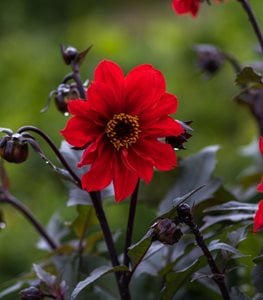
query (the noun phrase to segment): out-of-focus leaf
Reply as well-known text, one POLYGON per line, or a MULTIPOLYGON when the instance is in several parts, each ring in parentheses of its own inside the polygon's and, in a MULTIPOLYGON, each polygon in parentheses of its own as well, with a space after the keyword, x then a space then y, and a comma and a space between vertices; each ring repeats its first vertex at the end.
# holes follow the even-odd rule
POLYGON ((252 300, 263 300, 263 294, 261 293, 256 295, 255 294, 255 298, 254 296, 252 300))
POLYGON ((252 299, 248 297, 241 292, 237 287, 233 287, 232 289, 231 287, 231 291, 230 294, 231 300, 248 300, 252 299))
POLYGON ((216 145, 217 146, 210 146, 203 149, 198 153, 187 158, 181 161, 179 169, 179 173, 174 185, 165 198, 161 203, 159 209, 159 213, 161 215, 172 208, 176 204, 173 200, 192 191, 201 186, 205 185, 204 188, 190 196, 188 200, 188 204, 198 203, 201 201, 211 198, 214 192, 220 187, 221 181, 211 179, 212 174, 215 168, 216 162, 216 153, 220 147, 216 145))
POLYGON ((257 205, 256 204, 237 202, 239 201, 230 201, 219 205, 213 206, 209 208, 206 209, 205 212, 224 211, 240 210, 244 211, 253 212, 257 209, 257 205))
POLYGON ((246 239, 247 233, 247 226, 242 225, 244 226, 240 227, 233 231, 228 233, 227 237, 231 246, 236 247, 244 240, 246 239))
MULTIPOLYGON (((81 158, 83 151, 79 150, 76 150, 72 149, 71 145, 66 142, 67 141, 62 141, 60 149, 61 154, 62 154, 71 168, 79 177, 80 179, 89 169, 89 167, 87 166, 80 168, 77 167, 77 165, 81 159, 81 158)), ((69 193, 68 206, 79 205, 91 205, 91 201, 90 198, 89 193, 79 188, 74 184, 69 183, 69 193)), ((108 197, 114 195, 113 189, 112 185, 107 186, 102 192, 102 196, 103 198, 108 197)))
POLYGON ((140 241, 130 247, 129 246, 128 254, 134 266, 136 266, 142 259, 143 258, 150 247, 152 243, 152 239, 154 231, 152 228, 148 230, 148 231, 140 241))
MULTIPOLYGON (((69 231, 68 229, 60 219, 60 217, 56 214, 54 215, 53 215, 46 228, 47 232, 52 236, 53 240, 59 245, 62 239, 63 238, 67 235, 69 231)), ((38 243, 37 242, 37 246, 39 249, 46 250, 50 251, 50 247, 44 239, 40 239, 38 243)))
POLYGON ((257 264, 254 268, 252 274, 252 280, 253 284, 258 292, 261 293, 263 293, 262 277, 263 277, 263 265, 261 264, 257 264))
POLYGON ((256 257, 253 259, 253 262, 256 264, 263 264, 263 255, 261 255, 256 257))
POLYGON ((205 224, 202 226, 201 231, 206 229, 215 224, 222 222, 226 223, 227 222, 233 223, 248 220, 253 220, 254 214, 250 214, 240 213, 241 214, 236 213, 235 214, 231 214, 218 216, 205 216, 204 219, 205 224))
POLYGON ((236 77, 235 82, 237 85, 244 86, 263 87, 262 77, 261 74, 257 73, 252 67, 248 66, 242 69, 240 73, 238 73, 236 77))
POLYGON ((180 270, 176 272, 171 272, 167 274, 165 278, 165 282, 163 290, 161 291, 161 295, 160 299, 163 300, 168 300, 173 299, 173 298, 176 293, 189 279, 193 273, 200 269, 205 264, 205 260, 203 256, 193 262, 191 265, 184 269, 180 270))
POLYGON ((82 238, 89 227, 97 223, 97 220, 96 215, 93 206, 88 206, 78 205, 77 208, 78 215, 76 219, 73 222, 70 227, 73 228, 79 238, 82 238))
POLYGON ((79 282, 73 291, 71 296, 71 300, 75 300, 79 293, 85 288, 98 279, 107 274, 113 272, 128 271, 128 268, 125 266, 119 266, 113 267, 107 266, 103 266, 96 269, 84 280, 79 282))
POLYGON ((33 263, 33 268, 36 275, 39 279, 49 287, 53 287, 56 282, 56 277, 53 275, 45 271, 40 265, 34 264, 33 263))
POLYGON ((10 294, 19 290, 23 286, 24 282, 23 281, 19 281, 17 282, 16 282, 12 285, 9 287, 5 289, 0 292, 0 299, 1 299, 8 295, 9 294, 10 294))
POLYGON ((208 245, 208 249, 211 251, 217 250, 221 250, 229 252, 236 255, 238 257, 243 257, 248 256, 243 254, 239 251, 239 250, 228 244, 220 242, 214 241, 213 241, 208 245))

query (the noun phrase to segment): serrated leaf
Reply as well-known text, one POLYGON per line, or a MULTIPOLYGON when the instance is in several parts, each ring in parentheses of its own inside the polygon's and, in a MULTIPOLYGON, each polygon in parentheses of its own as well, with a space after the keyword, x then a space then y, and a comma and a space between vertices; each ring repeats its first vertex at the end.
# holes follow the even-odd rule
POLYGON ((256 72, 252 67, 248 66, 246 67, 244 67, 237 75, 235 81, 236 84, 242 86, 251 86, 251 85, 259 87, 263 87, 262 76, 262 75, 256 72))
POLYGON ((118 266, 114 267, 108 266, 101 266, 93 271, 85 280, 79 282, 73 291, 71 296, 71 300, 75 300, 79 293, 85 288, 103 276, 112 272, 115 272, 128 271, 128 268, 125 266, 118 266))
POLYGON ((257 208, 257 204, 245 203, 240 202, 236 201, 230 201, 219 205, 213 206, 209 208, 206 209, 205 212, 209 212, 224 211, 231 211, 240 210, 244 211, 255 212, 257 208))
POLYGON ((152 243, 152 239, 154 230, 152 228, 148 230, 148 231, 140 241, 130 247, 129 246, 128 254, 134 266, 136 266, 141 260, 143 258, 150 247, 152 243))
POLYGON ((53 287, 56 282, 56 277, 53 275, 45 271, 40 265, 34 264, 33 263, 33 268, 36 275, 39 279, 49 287, 53 287))
POLYGON ((211 198, 214 192, 219 188, 221 184, 221 180, 217 179, 212 179, 212 174, 215 168, 216 162, 216 154, 220 146, 214 145, 216 146, 210 146, 203 149, 198 153, 188 157, 180 162, 180 166, 178 171, 179 175, 176 180, 174 185, 165 198, 161 203, 159 209, 159 214, 161 215, 168 211, 172 208, 174 199, 186 194, 201 186, 206 185, 199 191, 198 191, 188 198, 188 204, 198 203, 207 199, 211 198))

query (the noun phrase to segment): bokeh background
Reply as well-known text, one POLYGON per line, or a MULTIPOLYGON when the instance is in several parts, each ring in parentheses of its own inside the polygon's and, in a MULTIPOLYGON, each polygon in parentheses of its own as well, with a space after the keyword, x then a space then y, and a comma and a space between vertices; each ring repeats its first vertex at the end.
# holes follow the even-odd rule
MULTIPOLYGON (((234 184, 240 171, 249 164, 249 160, 239 155, 240 147, 249 143, 258 136, 257 127, 248 110, 236 104, 233 98, 239 92, 234 83, 235 76, 231 67, 227 63, 216 76, 206 80, 196 65, 196 55, 192 48, 194 44, 205 43, 214 44, 234 55, 244 64, 262 59, 256 51, 257 41, 244 13, 238 1, 226 1, 222 4, 203 4, 198 18, 194 19, 190 16, 176 16, 171 9, 171 0, 126 1, 88 0, 65 1, 61 0, 0 0, 0 127, 7 127, 15 130, 23 125, 33 125, 42 129, 59 145, 62 139, 59 132, 65 125, 67 118, 57 111, 53 102, 46 113, 40 113, 47 100, 49 92, 57 87, 62 79, 70 70, 63 63, 58 44, 71 45, 81 50, 94 45, 81 70, 82 79, 92 79, 93 70, 99 61, 105 58, 114 60, 121 65, 126 72, 138 64, 149 63, 161 70, 166 78, 168 91, 177 95, 179 99, 179 107, 176 118, 186 121, 191 120, 194 131, 192 139, 187 143, 187 150, 179 153, 182 157, 187 156, 208 145, 217 144, 221 146, 218 156, 217 174, 229 185, 234 184)), ((76 215, 75 208, 67 208, 67 187, 32 151, 28 161, 20 165, 5 164, 10 178, 12 193, 20 199, 46 224, 56 211, 66 220, 70 221, 76 215)), ((7 228, 0 231, 0 291, 1 284, 31 270, 31 262, 37 262, 44 254, 35 248, 38 236, 21 215, 8 206, 2 206, 7 228)), ((141 226, 137 228, 136 237, 144 233, 155 212, 149 208, 151 203, 143 203, 144 207, 138 217, 144 220, 145 227, 141 226)), ((116 229, 124 224, 119 215, 125 203, 107 208, 112 227, 116 229)), ((251 3, 262 26, 263 0, 252 0, 251 3)), ((56 162, 51 152, 43 145, 48 156, 56 162)))

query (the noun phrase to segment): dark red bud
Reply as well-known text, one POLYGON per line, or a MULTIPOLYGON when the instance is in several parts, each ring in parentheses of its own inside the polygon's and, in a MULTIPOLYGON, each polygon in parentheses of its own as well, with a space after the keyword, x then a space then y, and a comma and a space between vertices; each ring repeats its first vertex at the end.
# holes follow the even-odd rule
POLYGON ((180 229, 172 220, 168 219, 159 219, 159 220, 155 222, 152 226, 153 230, 154 228, 155 239, 160 241, 162 243, 172 245, 178 242, 182 236, 182 233, 180 229))
POLYGON ((62 56, 64 60, 64 62, 68 65, 75 61, 77 57, 79 54, 78 50, 76 48, 69 46, 65 48, 64 46, 61 46, 61 50, 62 56))
POLYGON ((8 136, 4 136, 0 141, 0 156, 5 160, 12 163, 21 163, 25 161, 27 159, 28 155, 28 144, 13 137, 8 136))

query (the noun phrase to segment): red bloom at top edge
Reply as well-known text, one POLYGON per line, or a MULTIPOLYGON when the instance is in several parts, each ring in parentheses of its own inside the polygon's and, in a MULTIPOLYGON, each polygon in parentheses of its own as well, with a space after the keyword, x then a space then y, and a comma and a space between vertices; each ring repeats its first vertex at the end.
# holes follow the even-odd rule
POLYGON ((160 138, 168 136, 178 136, 184 132, 183 127, 167 114, 175 113, 177 108, 177 98, 166 92, 165 81, 161 72, 155 69, 150 65, 141 65, 135 68, 125 76, 118 65, 110 61, 102 61, 95 70, 94 80, 87 90, 87 100, 71 100, 68 104, 69 112, 73 115, 61 133, 70 144, 76 147, 85 149, 81 160, 77 166, 91 165, 89 171, 82 176, 82 188, 88 191, 99 191, 113 182, 115 193, 115 198, 118 203, 130 195, 134 190, 139 179, 143 179, 148 184, 151 180, 153 175, 154 167, 162 171, 170 170, 176 166, 176 156, 173 148, 168 144, 161 142, 160 138))
POLYGON ((173 8, 176 13, 180 15, 189 13, 194 17, 196 16, 199 10, 200 2, 200 0, 173 0, 172 5, 173 8))
POLYGON ((254 219, 254 223, 253 232, 255 233, 259 231, 263 228, 263 200, 261 200, 258 205, 258 208, 255 215, 254 219))
POLYGON ((259 140, 259 148, 262 155, 263 153, 263 136, 261 136, 259 140))

